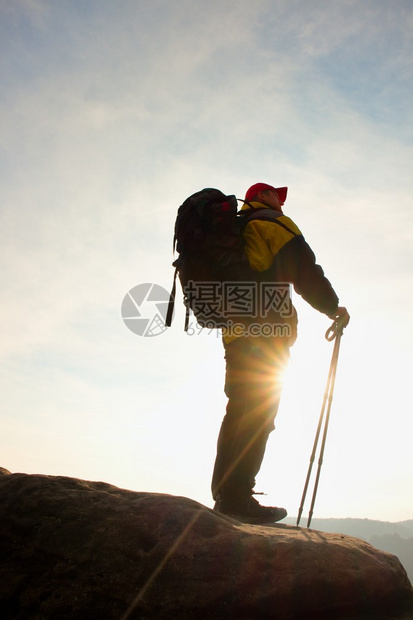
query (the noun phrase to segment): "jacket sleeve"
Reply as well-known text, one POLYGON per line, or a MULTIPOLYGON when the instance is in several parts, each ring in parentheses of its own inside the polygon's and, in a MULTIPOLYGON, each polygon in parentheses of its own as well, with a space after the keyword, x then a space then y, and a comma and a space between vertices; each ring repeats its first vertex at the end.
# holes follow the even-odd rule
POLYGON ((295 291, 306 301, 317 310, 327 315, 334 314, 338 306, 338 297, 329 281, 324 274, 322 267, 316 263, 316 258, 312 250, 301 234, 291 239, 288 243, 283 246, 274 258, 273 264, 273 268, 276 272, 276 277, 281 281, 285 281, 293 284, 295 291))
POLYGON ((248 223, 244 234, 246 242, 246 252, 252 269, 261 272, 260 280, 292 283, 297 293, 314 308, 329 316, 336 312, 338 304, 338 298, 330 282, 325 276, 322 267, 316 263, 316 257, 297 226, 289 217, 275 213, 270 210, 265 211, 255 215, 248 223))

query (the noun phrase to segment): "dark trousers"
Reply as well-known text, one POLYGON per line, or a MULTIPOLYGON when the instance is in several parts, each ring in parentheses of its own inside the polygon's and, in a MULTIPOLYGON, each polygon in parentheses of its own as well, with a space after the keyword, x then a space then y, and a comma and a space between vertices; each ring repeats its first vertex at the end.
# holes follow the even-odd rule
POLYGON ((264 455, 269 434, 274 428, 274 422, 280 401, 282 374, 289 359, 289 349, 288 340, 269 338, 260 336, 239 338, 225 346, 226 371, 225 384, 225 393, 228 398, 226 413, 221 426, 217 444, 217 451, 212 480, 212 494, 215 500, 219 494, 232 498, 243 498, 251 494, 255 484, 255 478, 260 469, 264 455))

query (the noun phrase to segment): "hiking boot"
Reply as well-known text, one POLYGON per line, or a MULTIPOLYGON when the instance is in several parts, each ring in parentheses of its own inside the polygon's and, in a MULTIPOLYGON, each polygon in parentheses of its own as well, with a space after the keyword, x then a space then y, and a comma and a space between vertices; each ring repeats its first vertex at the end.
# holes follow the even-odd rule
POLYGON ((287 516, 287 511, 283 508, 262 506, 254 497, 248 497, 247 500, 241 501, 228 500, 222 497, 218 496, 214 506, 214 510, 221 513, 247 523, 273 523, 282 520, 287 516))

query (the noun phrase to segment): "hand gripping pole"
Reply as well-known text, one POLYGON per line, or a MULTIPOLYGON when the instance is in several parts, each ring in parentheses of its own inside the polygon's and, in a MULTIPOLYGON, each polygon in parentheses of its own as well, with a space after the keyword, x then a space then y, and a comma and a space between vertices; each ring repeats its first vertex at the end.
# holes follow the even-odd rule
POLYGON ((296 526, 298 526, 301 518, 314 462, 321 430, 324 422, 323 434, 321 448, 318 462, 318 466, 314 488, 307 524, 307 528, 310 528, 315 502, 323 460, 332 403, 339 352, 341 338, 343 331, 343 327, 339 322, 335 322, 327 331, 325 335, 326 339, 330 341, 335 339, 331 362, 319 420, 312 451, 308 470, 298 514, 296 526))

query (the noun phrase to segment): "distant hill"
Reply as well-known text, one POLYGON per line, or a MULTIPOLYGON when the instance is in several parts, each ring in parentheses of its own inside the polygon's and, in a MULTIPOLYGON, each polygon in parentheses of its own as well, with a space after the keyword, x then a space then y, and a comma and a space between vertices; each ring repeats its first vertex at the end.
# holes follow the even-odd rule
MULTIPOLYGON (((311 523, 311 529, 332 533, 339 533, 359 538, 368 542, 376 548, 393 554, 398 557, 405 569, 411 582, 413 583, 413 519, 394 523, 367 519, 347 518, 340 519, 338 518, 320 519, 314 518, 311 523)), ((288 517, 282 522, 292 525, 296 525, 296 518, 288 517)), ((300 526, 306 529, 307 517, 301 519, 300 526)))

